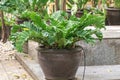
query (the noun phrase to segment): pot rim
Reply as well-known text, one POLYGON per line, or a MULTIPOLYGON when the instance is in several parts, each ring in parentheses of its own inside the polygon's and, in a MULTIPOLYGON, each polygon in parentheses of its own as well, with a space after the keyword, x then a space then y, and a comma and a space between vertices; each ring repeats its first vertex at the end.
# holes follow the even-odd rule
POLYGON ((75 47, 77 48, 64 49, 54 49, 44 48, 40 46, 36 48, 38 49, 37 50, 41 52, 54 52, 52 51, 61 52, 71 52, 69 51, 74 52, 79 52, 83 50, 83 47, 79 46, 75 47))
MULTIPOLYGON (((78 11, 75 13, 79 13, 83 14, 85 12, 82 10, 76 10, 78 11)), ((66 11, 70 13, 71 13, 71 9, 67 9, 66 11)))
POLYGON ((110 10, 115 11, 116 10, 120 10, 120 8, 111 7, 107 7, 106 10, 110 10))

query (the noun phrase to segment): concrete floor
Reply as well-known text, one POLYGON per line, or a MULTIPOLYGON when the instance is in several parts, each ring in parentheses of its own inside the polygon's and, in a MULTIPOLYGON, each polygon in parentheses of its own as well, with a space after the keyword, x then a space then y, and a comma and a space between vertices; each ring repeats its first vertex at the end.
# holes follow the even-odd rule
MULTIPOLYGON (((88 66, 86 67, 85 80, 120 80, 120 65, 106 65, 102 66, 88 66)), ((82 71, 83 73, 83 67, 79 67, 77 74, 77 78, 78 76, 79 80, 82 80, 80 79, 83 74, 82 71)))
POLYGON ((31 76, 25 71, 23 67, 19 64, 17 60, 3 60, 5 61, 0 61, 0 80, 33 80, 31 76))
MULTIPOLYGON (((120 65, 104 65, 102 66, 88 66, 86 67, 86 71, 84 80, 120 80, 120 65)), ((17 60, 21 63, 32 76, 34 79, 35 80, 45 80, 44 77, 44 76, 40 67, 39 64, 28 55, 24 54, 26 55, 22 54, 16 54, 16 56, 17 60)), ((84 67, 82 66, 80 66, 78 70, 76 75, 77 79, 78 80, 82 80, 83 73, 84 67)))
POLYGON ((10 41, 5 42, 7 43, 2 43, 0 40, 0 80, 33 80, 33 79, 22 66, 23 65, 19 65, 21 64, 15 59, 15 54, 16 52, 13 48, 13 46, 10 41))

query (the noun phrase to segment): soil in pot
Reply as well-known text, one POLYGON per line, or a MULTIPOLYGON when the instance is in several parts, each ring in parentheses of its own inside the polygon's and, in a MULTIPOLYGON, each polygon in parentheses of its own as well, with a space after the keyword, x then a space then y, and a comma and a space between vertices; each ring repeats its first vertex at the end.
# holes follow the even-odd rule
POLYGON ((106 15, 106 25, 120 25, 120 9, 112 8, 107 8, 106 11, 107 12, 106 15))
POLYGON ((77 70, 79 66, 81 55, 83 52, 82 48, 77 48, 79 49, 69 50, 64 50, 66 49, 62 50, 46 49, 39 49, 38 58, 39 58, 39 62, 44 73, 46 79, 49 80, 75 80, 75 75, 77 70))

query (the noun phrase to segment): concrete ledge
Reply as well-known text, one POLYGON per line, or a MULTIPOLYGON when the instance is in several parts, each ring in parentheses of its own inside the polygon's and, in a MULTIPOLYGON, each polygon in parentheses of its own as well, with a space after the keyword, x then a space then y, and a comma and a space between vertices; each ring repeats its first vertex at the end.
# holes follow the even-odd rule
POLYGON ((38 59, 37 52, 38 54, 37 50, 36 50, 39 45, 39 43, 31 40, 29 40, 28 43, 28 54, 34 59, 35 59, 36 62, 38 62, 38 59))
POLYGON ((106 26, 106 30, 102 30, 103 34, 103 35, 104 40, 106 38, 120 38, 120 26, 106 26))
MULTIPOLYGON (((120 26, 106 26, 106 29, 102 29, 101 31, 103 32, 103 37, 104 39, 109 38, 120 38, 120 26)), ((87 27, 87 29, 94 29, 94 27, 90 26, 91 27, 87 27)))
MULTIPOLYGON (((120 80, 120 65, 109 65, 105 66, 105 65, 103 66, 87 66, 86 69, 85 79, 83 80, 120 80)), ((22 65, 28 72, 33 78, 35 80, 45 80, 44 77, 43 73, 38 63, 28 55, 24 54, 18 54, 17 52, 16 57, 17 61, 18 60, 21 65, 22 63, 22 65)), ((82 80, 83 72, 84 67, 82 66, 80 66, 78 70, 76 75, 77 79, 78 80, 82 80)))

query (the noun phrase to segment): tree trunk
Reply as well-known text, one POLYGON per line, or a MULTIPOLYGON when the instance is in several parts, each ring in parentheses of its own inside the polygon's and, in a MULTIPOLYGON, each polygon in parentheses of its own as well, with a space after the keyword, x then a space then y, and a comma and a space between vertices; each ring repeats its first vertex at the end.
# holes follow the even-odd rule
POLYGON ((4 16, 3 11, 1 11, 1 16, 2 28, 2 32, 1 41, 5 43, 6 42, 8 37, 7 34, 7 29, 5 25, 4 16))
POLYGON ((60 10, 59 9, 59 0, 55 0, 56 11, 60 10))
POLYGON ((66 11, 66 0, 62 0, 61 4, 62 2, 62 10, 66 11))

